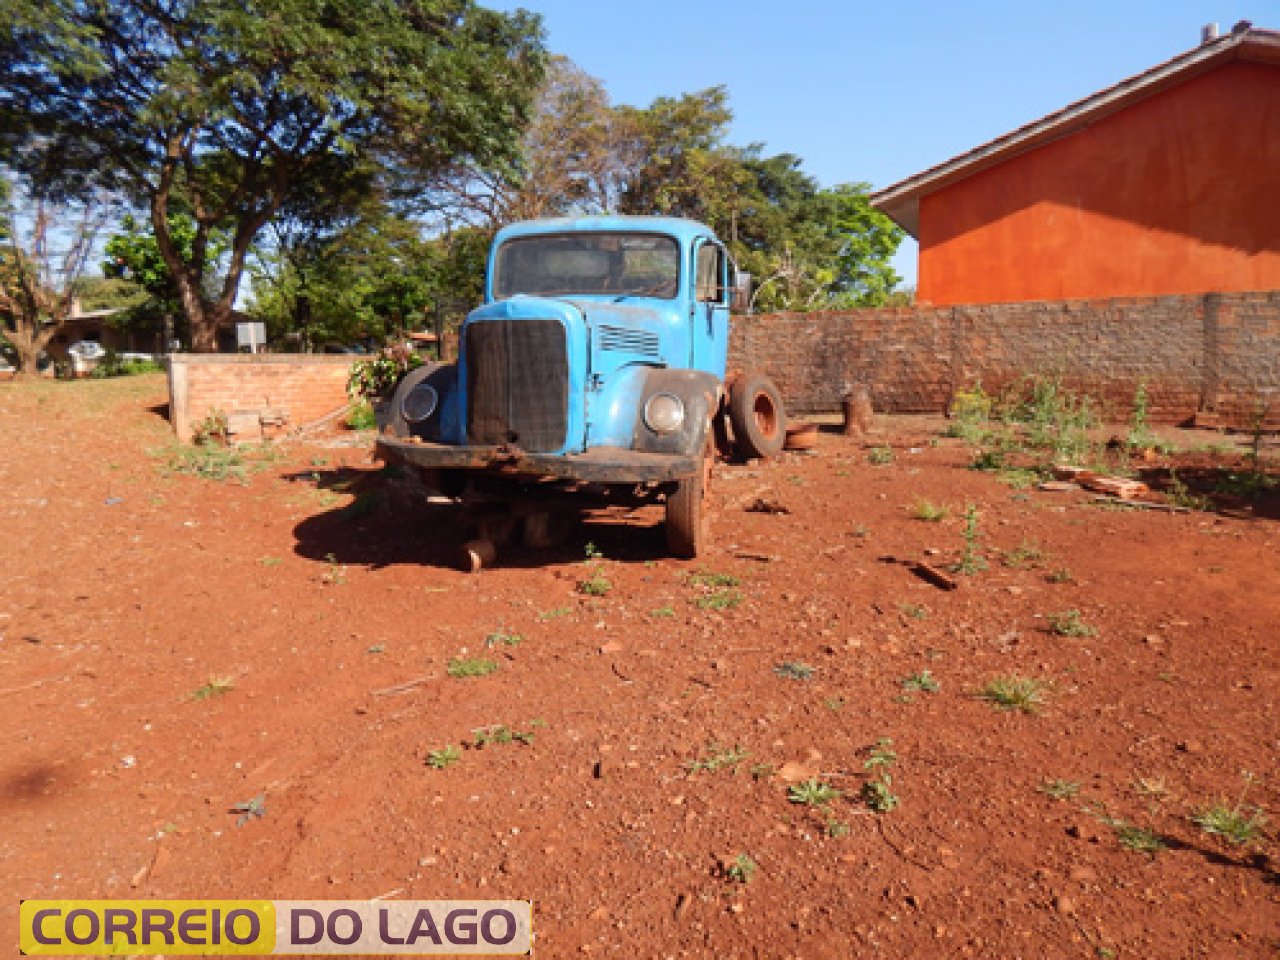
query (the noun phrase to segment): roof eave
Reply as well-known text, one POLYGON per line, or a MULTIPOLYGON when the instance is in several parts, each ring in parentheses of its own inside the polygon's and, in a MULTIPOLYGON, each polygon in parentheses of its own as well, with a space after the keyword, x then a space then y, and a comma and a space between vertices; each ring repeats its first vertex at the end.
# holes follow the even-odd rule
POLYGON ((1242 59, 1280 62, 1280 32, 1248 30, 1207 42, 1194 49, 960 155, 875 193, 870 198, 872 205, 886 214, 913 237, 919 237, 919 200, 925 195, 1079 130, 1136 102, 1202 73, 1227 60, 1242 59))

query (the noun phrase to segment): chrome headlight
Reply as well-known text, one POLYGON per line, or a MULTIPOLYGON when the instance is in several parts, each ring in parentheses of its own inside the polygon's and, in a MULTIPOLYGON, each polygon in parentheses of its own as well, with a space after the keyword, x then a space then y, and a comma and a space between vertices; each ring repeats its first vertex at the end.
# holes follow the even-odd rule
POLYGON ((685 406, 683 401, 674 394, 663 392, 652 395, 646 402, 643 411, 643 418, 646 425, 652 432, 659 434, 670 434, 680 429, 685 419, 685 406))
POLYGON ((407 422, 416 424, 427 420, 436 410, 438 403, 438 393, 430 384, 423 382, 412 388, 402 401, 401 408, 401 415, 407 422))

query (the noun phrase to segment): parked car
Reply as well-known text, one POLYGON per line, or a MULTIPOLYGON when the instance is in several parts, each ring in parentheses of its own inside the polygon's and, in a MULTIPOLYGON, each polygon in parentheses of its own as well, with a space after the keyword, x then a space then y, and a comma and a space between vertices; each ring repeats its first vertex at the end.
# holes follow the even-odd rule
POLYGON ((90 340, 80 340, 70 345, 67 350, 68 354, 74 358, 79 358, 85 360, 99 360, 105 357, 106 351, 100 343, 90 340))

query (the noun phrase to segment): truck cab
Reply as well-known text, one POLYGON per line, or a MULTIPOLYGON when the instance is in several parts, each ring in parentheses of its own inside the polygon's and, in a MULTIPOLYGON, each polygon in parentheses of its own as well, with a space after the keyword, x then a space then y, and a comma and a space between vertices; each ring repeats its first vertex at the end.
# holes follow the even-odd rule
MULTIPOLYGON (((421 468, 441 487, 465 491, 468 480, 508 480, 513 496, 535 484, 566 489, 586 484, 638 491, 635 496, 665 501, 667 543, 676 556, 696 557, 706 539, 705 493, 718 434, 726 438, 733 405, 725 387, 730 306, 739 283, 729 253, 707 226, 679 218, 610 216, 532 221, 505 226, 495 237, 488 259, 484 304, 468 315, 461 329, 457 364, 432 364, 413 371, 396 387, 377 446, 381 458, 421 468)), ((781 448, 783 421, 777 390, 751 376, 753 395, 738 401, 744 416, 733 420, 734 437, 746 442, 748 455, 767 455, 781 448)))

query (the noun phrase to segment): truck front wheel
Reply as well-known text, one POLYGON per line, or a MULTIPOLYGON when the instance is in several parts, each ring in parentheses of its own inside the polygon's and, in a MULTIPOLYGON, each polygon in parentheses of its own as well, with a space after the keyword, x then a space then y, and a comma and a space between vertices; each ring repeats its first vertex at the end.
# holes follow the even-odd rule
POLYGON ((708 504, 711 470, 714 458, 714 446, 709 435, 700 470, 692 476, 677 481, 677 486, 668 496, 666 502, 665 531, 668 548, 672 554, 681 559, 694 559, 704 551, 709 541, 708 518, 708 504))

